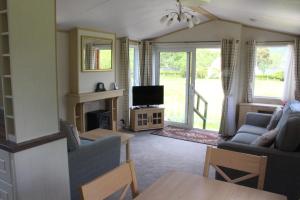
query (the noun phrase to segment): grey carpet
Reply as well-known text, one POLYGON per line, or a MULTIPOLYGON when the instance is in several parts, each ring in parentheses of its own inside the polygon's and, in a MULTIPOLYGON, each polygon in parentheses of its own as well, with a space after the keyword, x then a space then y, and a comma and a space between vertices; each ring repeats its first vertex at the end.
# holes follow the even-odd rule
MULTIPOLYGON (((135 164, 138 183, 139 191, 143 191, 158 179, 169 172, 174 170, 186 172, 195 174, 202 175, 203 171, 206 149, 206 145, 198 143, 191 142, 175 139, 154 135, 150 134, 149 130, 148 132, 144 132, 136 133, 134 138, 131 141, 131 158, 135 164)), ((122 160, 125 161, 125 145, 122 148, 122 160)), ((209 173, 212 178, 214 173, 212 169, 209 173)))

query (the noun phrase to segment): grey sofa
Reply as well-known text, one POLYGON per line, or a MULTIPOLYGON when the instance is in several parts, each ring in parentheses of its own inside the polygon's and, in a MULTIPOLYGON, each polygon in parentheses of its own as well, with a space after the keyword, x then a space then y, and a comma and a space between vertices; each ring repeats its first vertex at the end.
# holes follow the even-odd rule
POLYGON ((116 167, 120 165, 120 155, 121 141, 120 137, 116 136, 105 137, 95 141, 81 140, 79 145, 74 143, 72 130, 71 127, 72 125, 66 122, 61 122, 61 130, 65 133, 67 137, 68 147, 69 175, 70 179, 70 184, 71 200, 77 200, 81 199, 80 186, 98 177, 116 167))
MULTIPOLYGON (((298 109, 300 108, 300 102, 296 102, 294 101, 287 104, 283 109, 283 113, 275 128, 279 130, 274 143, 271 147, 265 147, 257 146, 252 144, 257 138, 268 131, 267 127, 270 122, 272 115, 255 113, 248 113, 246 117, 246 123, 238 130, 236 135, 229 141, 223 142, 218 145, 219 148, 257 155, 263 155, 268 157, 264 190, 285 195, 287 196, 289 200, 300 200, 300 113, 298 109)), ((241 184, 247 186, 255 188, 257 179, 254 179, 242 182, 241 184)), ((233 178, 244 174, 234 170, 224 169, 233 178)), ((216 179, 222 179, 217 173, 216 175, 216 179)))

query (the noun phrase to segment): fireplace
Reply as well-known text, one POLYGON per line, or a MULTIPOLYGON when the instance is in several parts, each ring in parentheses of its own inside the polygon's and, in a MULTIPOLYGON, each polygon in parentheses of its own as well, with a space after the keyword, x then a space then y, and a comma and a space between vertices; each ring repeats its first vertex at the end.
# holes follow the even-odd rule
POLYGON ((99 128, 106 129, 111 129, 112 124, 111 121, 111 111, 105 110, 98 110, 94 111, 86 113, 86 127, 87 131, 99 128))

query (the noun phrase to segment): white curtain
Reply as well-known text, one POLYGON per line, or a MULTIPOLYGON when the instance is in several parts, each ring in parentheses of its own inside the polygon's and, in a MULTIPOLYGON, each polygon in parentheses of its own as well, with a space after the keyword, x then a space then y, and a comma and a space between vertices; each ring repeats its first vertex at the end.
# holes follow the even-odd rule
POLYGON ((247 60, 246 64, 247 70, 246 91, 246 99, 245 97, 246 102, 251 103, 253 102, 253 94, 254 78, 254 74, 256 63, 256 42, 255 40, 251 40, 246 43, 247 48, 247 60))
POLYGON ((129 80, 130 82, 129 73, 129 39, 127 38, 121 38, 120 43, 121 48, 120 49, 120 88, 124 89, 124 96, 120 99, 123 99, 123 103, 122 107, 123 113, 123 117, 126 126, 129 126, 129 84, 130 86, 129 80))
POLYGON ((236 105, 236 99, 233 95, 233 82, 235 82, 236 75, 237 71, 238 53, 239 41, 232 39, 222 39, 221 56, 222 62, 221 64, 222 84, 224 96, 221 121, 219 133, 223 136, 229 136, 233 135, 235 131, 236 105))
POLYGON ((295 99, 299 101, 300 101, 300 39, 296 39, 295 41, 294 48, 294 57, 295 73, 295 79, 296 83, 295 90, 295 99))
POLYGON ((282 99, 284 101, 294 100, 295 98, 295 84, 296 86, 294 71, 295 73, 295 59, 294 61, 295 50, 294 45, 289 45, 289 54, 286 60, 284 72, 285 77, 284 78, 284 91, 282 99))
POLYGON ((153 69, 152 62, 152 43, 149 41, 141 41, 139 45, 139 49, 140 67, 140 85, 143 86, 152 85, 153 73, 152 67, 153 69))

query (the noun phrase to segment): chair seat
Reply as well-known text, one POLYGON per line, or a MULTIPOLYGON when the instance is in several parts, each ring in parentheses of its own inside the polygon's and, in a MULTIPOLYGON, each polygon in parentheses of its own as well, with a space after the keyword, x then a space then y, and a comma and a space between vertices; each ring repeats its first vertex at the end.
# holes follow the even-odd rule
POLYGON ((258 135, 257 135, 249 133, 242 133, 242 132, 237 134, 230 140, 233 142, 246 144, 250 144, 254 141, 260 136, 258 135))
POLYGON ((254 134, 260 136, 265 133, 268 132, 267 128, 258 127, 256 126, 250 125, 244 124, 246 125, 242 125, 240 129, 239 129, 237 133, 249 133, 254 134))
POLYGON ((88 145, 94 142, 90 140, 80 139, 80 145, 88 145))

